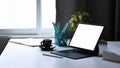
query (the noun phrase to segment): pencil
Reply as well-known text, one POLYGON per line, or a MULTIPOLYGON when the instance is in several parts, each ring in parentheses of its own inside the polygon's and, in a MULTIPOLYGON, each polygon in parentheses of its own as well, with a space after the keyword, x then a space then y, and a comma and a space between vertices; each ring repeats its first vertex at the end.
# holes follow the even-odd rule
POLYGON ((61 56, 57 56, 48 54, 43 54, 44 56, 48 56, 58 58, 63 58, 61 56))

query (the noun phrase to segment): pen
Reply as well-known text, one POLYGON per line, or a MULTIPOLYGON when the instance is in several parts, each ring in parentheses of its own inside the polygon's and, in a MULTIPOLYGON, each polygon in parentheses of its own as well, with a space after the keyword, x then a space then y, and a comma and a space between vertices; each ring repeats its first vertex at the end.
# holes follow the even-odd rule
POLYGON ((61 56, 57 56, 48 54, 43 54, 44 56, 48 56, 58 58, 63 58, 61 56))

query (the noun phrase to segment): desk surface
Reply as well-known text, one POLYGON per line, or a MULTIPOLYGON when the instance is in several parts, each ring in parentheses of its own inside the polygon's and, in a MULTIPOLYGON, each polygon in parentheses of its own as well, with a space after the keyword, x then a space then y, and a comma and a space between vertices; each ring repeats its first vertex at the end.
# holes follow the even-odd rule
POLYGON ((61 60, 61 58, 57 58, 45 56, 41 55, 44 53, 48 53, 50 52, 41 51, 40 48, 36 47, 30 47, 16 44, 12 43, 9 42, 7 46, 4 51, 0 57, 0 68, 89 68, 87 67, 92 68, 118 68, 120 67, 120 63, 111 62, 103 60, 102 59, 101 57, 93 57, 81 59, 75 60, 63 57, 61 60))

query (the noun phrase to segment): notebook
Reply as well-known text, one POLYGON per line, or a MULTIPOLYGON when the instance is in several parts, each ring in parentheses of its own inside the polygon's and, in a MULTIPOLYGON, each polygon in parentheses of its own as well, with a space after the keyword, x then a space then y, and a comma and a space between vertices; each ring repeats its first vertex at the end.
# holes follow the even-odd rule
POLYGON ((68 45, 68 46, 73 48, 74 49, 65 50, 57 51, 53 51, 50 53, 62 56, 73 59, 77 59, 93 56, 98 55, 99 52, 98 45, 97 45, 99 40, 104 27, 104 26, 93 25, 87 24, 79 24, 73 36, 73 37, 68 45))
POLYGON ((1 36, 0 37, 0 55, 1 55, 7 44, 10 39, 9 37, 1 36))

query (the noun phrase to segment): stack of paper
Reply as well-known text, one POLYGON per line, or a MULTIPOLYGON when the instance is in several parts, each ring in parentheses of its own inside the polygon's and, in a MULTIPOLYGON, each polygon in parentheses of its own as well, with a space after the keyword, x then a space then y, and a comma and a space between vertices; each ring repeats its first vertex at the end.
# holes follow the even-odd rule
POLYGON ((120 42, 108 42, 107 51, 114 53, 120 56, 120 42))
POLYGON ((103 54, 103 59, 106 60, 112 61, 115 62, 119 62, 120 64, 120 56, 114 53, 106 51, 104 51, 103 54))
POLYGON ((103 59, 106 60, 112 61, 115 62, 119 62, 120 64, 120 42, 108 42, 107 50, 103 52, 103 59))

